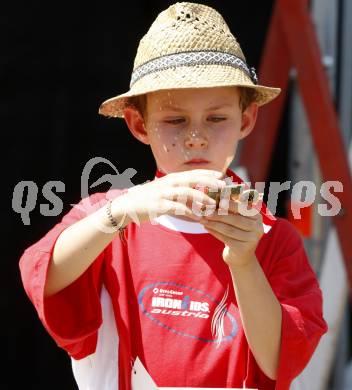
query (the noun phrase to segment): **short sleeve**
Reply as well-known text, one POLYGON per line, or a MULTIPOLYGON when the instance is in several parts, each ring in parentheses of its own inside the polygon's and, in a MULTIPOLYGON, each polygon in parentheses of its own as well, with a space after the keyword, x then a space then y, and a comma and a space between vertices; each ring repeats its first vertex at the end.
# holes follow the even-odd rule
POLYGON ((282 313, 281 347, 279 360, 278 375, 276 382, 276 390, 288 390, 293 379, 300 374, 308 363, 323 334, 327 332, 327 325, 323 317, 322 308, 322 293, 315 273, 308 260, 301 237, 294 227, 287 221, 282 219, 274 237, 275 241, 281 244, 278 255, 272 267, 268 278, 272 288, 281 305, 282 313))
POLYGON ((44 297, 44 288, 49 264, 55 244, 60 234, 68 227, 86 216, 101 207, 107 202, 104 194, 96 194, 82 200, 69 211, 58 224, 53 227, 43 238, 24 251, 19 263, 21 277, 25 291, 33 304, 43 325, 59 347, 64 348, 74 359, 80 359, 94 352, 97 338, 97 331, 101 324, 102 318, 100 300, 100 295, 102 280, 102 269, 105 255, 103 251, 85 272, 78 279, 61 291, 49 297, 44 297))

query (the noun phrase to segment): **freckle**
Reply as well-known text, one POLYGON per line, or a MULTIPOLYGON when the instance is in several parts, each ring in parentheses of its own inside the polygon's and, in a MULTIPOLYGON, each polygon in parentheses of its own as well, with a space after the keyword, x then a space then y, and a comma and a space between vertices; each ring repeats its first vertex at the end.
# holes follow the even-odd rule
POLYGON ((173 142, 172 146, 175 147, 176 146, 173 142))

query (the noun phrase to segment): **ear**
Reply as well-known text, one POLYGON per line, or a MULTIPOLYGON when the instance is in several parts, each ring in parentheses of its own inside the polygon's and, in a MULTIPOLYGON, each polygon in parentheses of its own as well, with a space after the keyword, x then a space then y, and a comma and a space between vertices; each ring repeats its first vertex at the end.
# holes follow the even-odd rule
POLYGON ((248 136, 252 131, 255 125, 257 117, 258 111, 258 105, 255 103, 251 103, 244 111, 242 114, 242 122, 240 139, 242 139, 248 136))
POLYGON ((143 143, 147 145, 149 145, 149 139, 148 134, 146 130, 144 120, 141 114, 136 108, 132 107, 128 107, 124 109, 124 118, 127 125, 133 136, 143 143))

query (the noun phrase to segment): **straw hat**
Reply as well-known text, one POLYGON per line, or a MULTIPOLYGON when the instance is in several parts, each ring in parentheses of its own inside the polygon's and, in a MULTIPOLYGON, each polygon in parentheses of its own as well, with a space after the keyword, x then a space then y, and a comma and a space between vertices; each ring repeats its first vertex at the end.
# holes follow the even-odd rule
POLYGON ((244 55, 237 40, 232 34, 222 16, 213 8, 200 4, 183 2, 174 4, 159 14, 144 37, 140 41, 135 60, 130 85, 130 90, 126 93, 111 98, 103 102, 98 110, 100 114, 111 117, 123 117, 123 110, 129 103, 129 98, 135 96, 159 90, 181 88, 193 88, 231 86, 240 86, 252 88, 257 91, 256 98, 258 105, 266 104, 280 94, 280 88, 272 88, 259 85, 254 69, 248 66, 244 55))

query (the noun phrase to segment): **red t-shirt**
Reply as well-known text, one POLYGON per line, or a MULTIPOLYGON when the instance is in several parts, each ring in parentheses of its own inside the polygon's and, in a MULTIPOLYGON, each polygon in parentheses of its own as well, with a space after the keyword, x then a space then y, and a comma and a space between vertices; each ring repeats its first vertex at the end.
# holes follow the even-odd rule
MULTIPOLYGON (((43 324, 59 346, 63 348, 78 362, 95 355, 95 362, 104 362, 104 371, 119 374, 105 379, 105 385, 97 384, 100 389, 130 389, 131 365, 137 355, 157 385, 161 387, 250 387, 262 390, 276 389, 287 390, 291 382, 305 367, 327 327, 322 315, 322 295, 315 274, 308 261, 301 238, 293 226, 284 219, 273 218, 263 204, 262 213, 266 232, 257 246, 256 256, 282 308, 282 333, 278 377, 276 381, 272 381, 260 370, 250 350, 245 336, 229 270, 222 258, 224 244, 205 231, 195 222, 187 222, 193 232, 178 229, 176 218, 164 216, 152 222, 145 222, 139 226, 133 223, 129 224, 126 233, 127 245, 123 244, 118 237, 113 240, 79 279, 52 297, 44 298, 43 292, 48 264, 57 238, 64 229, 86 215, 82 207, 75 207, 44 237, 25 251, 20 261, 21 276, 27 293, 34 305, 43 324), (110 297, 111 315, 107 316, 102 307, 102 295, 110 297), (103 333, 104 322, 115 322, 108 332, 103 333), (116 359, 106 356, 116 349, 116 359), (105 347, 98 347, 100 341, 105 343, 105 347), (118 339, 111 334, 117 330, 118 339)), ((105 194, 95 194, 89 199, 100 208, 106 201, 105 194)), ((228 170, 236 181, 237 176, 228 170)))

